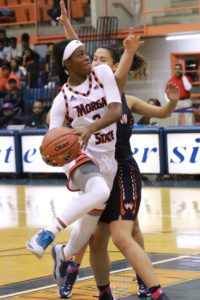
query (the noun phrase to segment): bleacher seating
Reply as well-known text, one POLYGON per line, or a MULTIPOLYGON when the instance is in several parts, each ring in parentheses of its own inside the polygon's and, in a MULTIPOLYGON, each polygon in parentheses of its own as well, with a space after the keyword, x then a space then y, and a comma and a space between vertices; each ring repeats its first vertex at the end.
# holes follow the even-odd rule
MULTIPOLYGON (((5 25, 12 25, 12 23, 19 24, 32 24, 36 23, 35 8, 35 1, 33 0, 0 0, 0 9, 3 8, 9 8, 12 12, 13 10, 15 19, 6 20, 6 24, 5 25)), ((0 25, 4 25, 2 23, 5 23, 4 19, 0 20, 0 25)))
POLYGON ((30 113, 32 109, 33 103, 37 100, 42 100, 45 108, 48 110, 49 107, 50 109, 52 102, 52 92, 53 90, 49 88, 27 88, 23 90, 22 94, 23 108, 23 112, 26 113, 30 113))
MULTIPOLYGON (((54 1, 50 0, 0 0, 0 9, 3 8, 8 8, 13 11, 15 15, 15 20, 14 18, 6 21, 7 25, 12 25, 32 24, 36 24, 38 21, 47 22, 51 21, 51 17, 47 14, 47 10, 51 8, 54 1), (35 14, 35 4, 37 7, 37 17, 35 14)), ((71 18, 74 19, 79 19, 83 18, 87 15, 88 7, 89 7, 88 0, 72 0, 70 4, 71 12, 71 18)), ((4 21, 2 18, 2 22, 0 19, 0 25, 4 25, 4 21)))

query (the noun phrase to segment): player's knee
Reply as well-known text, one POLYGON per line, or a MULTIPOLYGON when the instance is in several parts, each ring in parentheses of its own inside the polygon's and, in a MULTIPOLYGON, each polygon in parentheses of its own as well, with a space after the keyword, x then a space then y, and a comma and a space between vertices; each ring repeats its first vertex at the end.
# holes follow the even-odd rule
POLYGON ((129 243, 129 242, 132 238, 124 234, 119 234, 121 233, 117 234, 113 236, 112 235, 112 240, 115 246, 119 249, 123 251, 124 247, 125 247, 130 244, 129 243))
POLYGON ((110 193, 110 191, 105 181, 105 184, 98 187, 95 191, 95 198, 97 195, 98 200, 99 198, 98 204, 102 204, 106 202, 108 200, 110 193))
POLYGON ((95 176, 97 177, 92 178, 87 182, 86 187, 86 191, 89 190, 92 194, 93 192, 96 201, 96 205, 102 204, 106 202, 109 197, 110 193, 110 190, 104 178, 100 176, 95 176))
POLYGON ((103 239, 102 237, 95 234, 94 234, 90 237, 89 244, 90 250, 95 252, 96 251, 107 251, 107 247, 108 243, 107 239, 103 239))

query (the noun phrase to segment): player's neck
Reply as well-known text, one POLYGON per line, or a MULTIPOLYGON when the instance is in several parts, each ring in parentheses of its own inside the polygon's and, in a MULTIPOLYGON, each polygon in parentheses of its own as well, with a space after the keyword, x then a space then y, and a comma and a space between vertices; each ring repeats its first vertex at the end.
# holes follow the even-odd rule
POLYGON ((87 78, 87 76, 82 76, 78 75, 80 76, 74 75, 70 75, 70 76, 68 80, 69 85, 72 86, 77 86, 83 83, 87 78))

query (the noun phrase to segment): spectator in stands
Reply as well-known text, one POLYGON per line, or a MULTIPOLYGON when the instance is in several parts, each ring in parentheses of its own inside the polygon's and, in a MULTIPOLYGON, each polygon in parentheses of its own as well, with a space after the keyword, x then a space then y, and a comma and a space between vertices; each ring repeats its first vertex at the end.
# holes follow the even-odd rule
POLYGON ((12 78, 10 79, 9 79, 8 83, 10 87, 10 89, 6 94, 3 100, 4 103, 8 102, 12 104, 14 108, 14 111, 20 113, 22 110, 21 96, 21 92, 19 88, 17 87, 17 83, 16 79, 12 78))
POLYGON ((17 38, 15 37, 11 37, 9 40, 9 48, 8 48, 9 50, 7 58, 8 61, 10 62, 12 58, 15 58, 16 59, 22 56, 22 53, 20 45, 17 44, 17 38))
POLYGON ((165 94, 165 98, 168 103, 169 100, 166 93, 166 91, 170 82, 171 82, 175 83, 178 87, 180 96, 179 97, 179 101, 176 107, 175 113, 172 114, 172 122, 175 123, 170 125, 176 125, 174 126, 181 125, 194 125, 194 117, 192 105, 192 102, 190 98, 190 91, 192 88, 192 83, 191 78, 183 73, 183 69, 182 65, 177 63, 174 68, 174 76, 168 80, 166 87, 165 94))
MULTIPOLYGON (((146 116, 144 117, 143 117, 136 123, 139 125, 144 125, 159 126, 159 120, 157 118, 153 118, 146 116)), ((151 98, 146 102, 149 104, 156 106, 161 107, 161 104, 159 100, 155 98, 151 98)))
POLYGON ((53 4, 52 8, 48 9, 47 12, 47 13, 51 18, 52 19, 51 24, 54 26, 58 24, 57 19, 57 17, 59 17, 61 13, 60 6, 60 0, 53 0, 53 4))
POLYGON ((25 67, 21 65, 20 66, 21 60, 20 58, 12 58, 10 63, 11 67, 11 71, 19 78, 20 82, 20 88, 25 88, 26 86, 26 79, 27 71, 25 67))
POLYGON ((7 36, 6 30, 4 29, 0 29, 0 40, 3 40, 5 48, 6 47, 10 46, 9 45, 9 40, 7 36))
POLYGON ((53 43, 49 43, 51 44, 48 44, 48 48, 47 53, 45 58, 45 62, 46 86, 44 87, 53 88, 58 85, 59 85, 59 79, 57 73, 57 72, 54 55, 53 54, 53 48, 54 44, 53 43))
POLYGON ((46 119, 47 114, 45 113, 42 101, 43 100, 39 100, 34 102, 32 110, 32 114, 29 116, 27 118, 25 122, 25 127, 28 128, 47 128, 46 119))
POLYGON ((92 16, 91 15, 91 1, 89 0, 88 1, 82 2, 82 8, 84 13, 84 17, 92 16))
POLYGON ((21 36, 21 52, 23 53, 24 50, 29 48, 33 50, 35 49, 34 46, 35 45, 30 44, 30 37, 28 33, 23 33, 21 36))
POLYGON ((22 65, 26 68, 27 72, 27 76, 26 87, 29 88, 36 88, 38 80, 40 68, 39 67, 39 54, 29 48, 28 48, 24 50, 22 56, 22 65))
POLYGON ((9 52, 9 48, 5 46, 4 40, 2 39, 0 39, 0 64, 2 65, 3 63, 9 61, 7 60, 9 52))
POLYGON ((13 103, 4 103, 2 109, 3 116, 1 117, 0 118, 0 129, 6 129, 8 125, 20 125, 24 124, 24 120, 22 116, 18 115, 15 115, 14 108, 12 104, 13 103))
POLYGON ((16 81, 17 88, 19 88, 19 80, 18 76, 16 76, 12 71, 11 73, 11 68, 10 64, 4 64, 1 69, 0 76, 0 90, 7 91, 11 90, 10 89, 9 80, 12 78, 14 78, 16 81))

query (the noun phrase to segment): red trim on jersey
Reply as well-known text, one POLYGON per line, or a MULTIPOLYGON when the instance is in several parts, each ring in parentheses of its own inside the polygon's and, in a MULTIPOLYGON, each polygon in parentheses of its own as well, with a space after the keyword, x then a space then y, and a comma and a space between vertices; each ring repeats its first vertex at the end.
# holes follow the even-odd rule
POLYGON ((89 81, 89 85, 88 88, 87 93, 83 93, 75 90, 72 88, 71 87, 69 84, 69 82, 66 83, 65 87, 70 91, 75 94, 80 95, 86 96, 86 97, 90 94, 92 87, 92 78, 90 73, 88 76, 89 81))
POLYGON ((97 77, 94 71, 92 71, 88 76, 89 84, 87 92, 85 93, 78 91, 77 91, 70 86, 69 82, 66 83, 65 86, 68 90, 77 95, 81 95, 87 97, 89 94, 90 96, 90 94, 92 87, 92 76, 90 75, 93 75, 94 79, 101 88, 103 89, 103 85, 99 79, 97 77))
POLYGON ((97 77, 94 71, 92 71, 93 76, 98 85, 103 89, 103 85, 97 77))
POLYGON ((64 122, 65 122, 67 126, 71 127, 71 122, 72 124, 73 119, 69 117, 69 111, 68 102, 69 102, 66 94, 64 88, 64 86, 62 86, 61 90, 63 93, 63 95, 65 103, 66 111, 65 118, 64 122))
POLYGON ((86 154, 80 151, 79 155, 77 156, 75 160, 75 164, 70 168, 69 172, 69 176, 67 185, 66 185, 69 190, 72 191, 81 191, 78 189, 79 190, 74 190, 70 189, 69 185, 71 173, 78 167, 83 164, 87 162, 92 161, 98 166, 99 166, 98 162, 94 159, 90 157, 86 154))
POLYGON ((126 212, 125 211, 123 204, 123 197, 124 199, 123 194, 123 183, 121 179, 121 176, 119 176, 118 181, 120 196, 120 213, 122 216, 125 215, 126 212))
MULTIPOLYGON (((137 188, 136 185, 137 185, 136 178, 137 177, 133 176, 133 180, 132 183, 134 187, 133 192, 134 194, 133 199, 136 201, 133 201, 134 205, 133 204, 133 208, 132 212, 134 216, 136 211, 136 206, 138 198, 137 188)), ((134 171, 133 167, 132 169, 132 172, 131 173, 135 172, 134 171)))
POLYGON ((103 213, 104 209, 94 209, 90 211, 87 213, 94 216, 99 216, 103 213))

